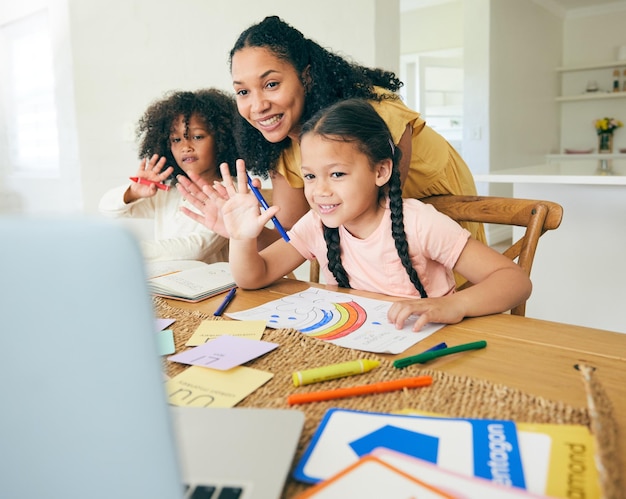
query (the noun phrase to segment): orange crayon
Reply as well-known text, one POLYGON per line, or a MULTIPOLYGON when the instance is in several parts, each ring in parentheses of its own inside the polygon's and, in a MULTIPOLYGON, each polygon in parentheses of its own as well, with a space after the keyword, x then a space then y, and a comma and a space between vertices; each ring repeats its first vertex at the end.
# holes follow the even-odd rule
POLYGON ((290 395, 287 400, 289 405, 308 403, 362 395, 387 392, 400 390, 406 388, 416 388, 432 385, 432 376, 418 376, 416 377, 406 378, 352 387, 342 388, 331 390, 294 394, 290 395))

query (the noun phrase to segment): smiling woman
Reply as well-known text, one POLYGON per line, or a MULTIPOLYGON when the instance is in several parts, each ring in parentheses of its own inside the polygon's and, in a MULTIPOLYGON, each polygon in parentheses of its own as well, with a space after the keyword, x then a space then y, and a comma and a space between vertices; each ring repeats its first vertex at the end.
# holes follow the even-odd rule
MULTIPOLYGON (((393 144, 401 151, 400 168, 403 196, 417 198, 441 194, 477 194, 471 173, 459 154, 445 139, 426 124, 419 113, 408 108, 397 93, 402 85, 395 73, 381 68, 363 66, 325 48, 276 16, 269 16, 241 33, 230 53, 231 74, 239 113, 237 136, 240 152, 248 167, 256 174, 271 178, 275 203, 284 208, 277 216, 285 227, 290 228, 309 208, 303 193, 301 153, 298 138, 302 124, 318 111, 343 99, 354 98, 367 99, 387 124, 391 132, 393 144)), ((484 232, 481 224, 464 223, 478 240, 484 240, 484 232)))

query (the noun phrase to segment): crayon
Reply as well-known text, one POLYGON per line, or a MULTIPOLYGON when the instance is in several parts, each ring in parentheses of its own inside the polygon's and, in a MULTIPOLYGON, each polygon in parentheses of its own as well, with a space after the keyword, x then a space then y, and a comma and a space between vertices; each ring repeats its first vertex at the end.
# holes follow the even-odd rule
POLYGON ((294 386, 300 386, 334 379, 354 375, 365 373, 379 366, 380 362, 375 360, 363 359, 334 364, 311 369, 294 372, 292 378, 294 386))

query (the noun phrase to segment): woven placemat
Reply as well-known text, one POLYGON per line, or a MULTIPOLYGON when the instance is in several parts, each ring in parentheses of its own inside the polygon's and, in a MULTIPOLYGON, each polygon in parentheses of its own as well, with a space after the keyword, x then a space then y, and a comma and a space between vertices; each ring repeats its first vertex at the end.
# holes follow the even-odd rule
MULTIPOLYGON (((368 358, 381 360, 380 366, 367 374, 367 384, 418 375, 430 375, 433 379, 432 387, 414 389, 293 406, 305 413, 305 423, 294 462, 298 462, 326 411, 332 407, 383 412, 399 411, 408 408, 439 413, 454 417, 508 419, 520 422, 539 423, 580 424, 591 427, 589 410, 585 407, 574 407, 564 403, 529 394, 517 389, 475 378, 453 375, 434 370, 424 369, 414 366, 401 370, 394 368, 392 362, 375 354, 367 354, 368 358)), ((326 365, 364 357, 363 353, 341 347, 310 337, 291 329, 267 329, 263 340, 278 343, 280 347, 266 355, 244 365, 273 373, 273 378, 239 403, 237 407, 293 408, 287 404, 286 396, 295 391, 291 378, 293 371, 319 366, 321 358, 326 365)), ((154 301, 157 317, 176 319, 172 326, 177 352, 186 349, 185 344, 203 320, 224 320, 198 311, 189 311, 170 306, 164 300, 155 297, 154 301)), ((293 497, 308 487, 293 480, 288 480, 283 497, 293 497)), ((354 377, 324 382, 324 390, 355 385, 354 377)), ((174 376, 188 367, 163 359, 164 370, 168 376, 174 376)), ((319 385, 311 385, 298 388, 298 392, 320 390, 319 385)))

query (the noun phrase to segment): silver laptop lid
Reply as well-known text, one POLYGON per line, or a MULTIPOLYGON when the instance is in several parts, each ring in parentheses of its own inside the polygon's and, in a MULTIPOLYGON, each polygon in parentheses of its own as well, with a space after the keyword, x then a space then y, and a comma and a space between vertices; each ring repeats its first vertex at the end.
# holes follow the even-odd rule
POLYGON ((3 381, 3 400, 0 412, 0 497, 103 498, 174 498, 182 495, 172 432, 162 382, 161 366, 154 339, 154 319, 151 300, 146 288, 143 261, 133 235, 112 222, 86 218, 66 220, 46 219, 0 219, 0 325, 2 329, 0 377, 3 381))

